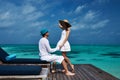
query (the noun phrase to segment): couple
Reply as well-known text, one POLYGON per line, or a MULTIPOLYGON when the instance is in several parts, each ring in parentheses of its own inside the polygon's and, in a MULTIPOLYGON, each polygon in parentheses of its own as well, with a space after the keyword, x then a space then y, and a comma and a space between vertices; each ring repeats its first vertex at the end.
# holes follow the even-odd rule
POLYGON ((65 69, 65 74, 67 75, 71 75, 71 76, 76 74, 74 72, 73 74, 74 70, 74 65, 72 64, 71 63, 69 59, 66 55, 66 52, 71 51, 69 41, 68 43, 69 32, 70 34, 70 29, 71 25, 69 24, 68 20, 59 20, 59 26, 63 31, 62 32, 60 41, 58 43, 56 48, 51 49, 48 39, 47 39, 49 35, 49 33, 47 29, 42 29, 41 32, 42 37, 39 41, 39 51, 40 53, 39 54, 41 58, 41 60, 45 60, 49 62, 57 62, 63 65, 64 71, 65 69), (61 51, 63 56, 53 55, 55 54, 49 54, 56 51, 60 50, 61 51), (69 64, 72 69, 72 72, 70 72, 67 67, 67 62, 69 64))

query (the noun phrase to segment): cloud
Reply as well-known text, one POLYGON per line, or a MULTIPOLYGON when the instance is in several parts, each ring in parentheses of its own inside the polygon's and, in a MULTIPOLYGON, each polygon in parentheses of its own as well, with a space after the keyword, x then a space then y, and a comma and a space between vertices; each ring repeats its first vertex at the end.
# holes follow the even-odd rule
POLYGON ((26 5, 22 7, 24 8, 23 9, 22 14, 26 14, 26 15, 31 13, 35 11, 36 9, 34 6, 30 5, 26 5))
POLYGON ((13 25, 14 24, 16 23, 13 21, 0 21, 0 28, 6 28, 13 25))
POLYGON ((40 22, 35 22, 31 23, 32 28, 33 27, 38 26, 42 26, 48 23, 47 21, 42 21, 40 22))
MULTIPOLYGON (((47 25, 48 24, 49 24, 46 19, 43 18, 44 16, 47 12, 47 10, 43 10, 42 6, 39 4, 46 5, 41 3, 43 3, 42 0, 38 0, 38 4, 36 0, 23 0, 25 1, 21 3, 23 4, 17 5, 15 4, 17 3, 6 1, 4 2, 3 0, 2 4, 0 0, 0 32, 3 34, 0 34, 0 35, 4 35, 6 38, 6 39, 10 37, 14 38, 16 40, 9 39, 13 41, 14 44, 14 41, 18 40, 19 41, 15 43, 23 42, 21 41, 26 42, 32 42, 28 40, 32 40, 35 39, 35 38, 40 36, 39 32, 42 27, 47 25), (39 7, 37 6, 40 5, 39 7), (13 36, 11 35, 15 35, 13 36), (39 2, 40 1, 42 2, 39 2)), ((10 42, 9 40, 8 44, 10 42)))
POLYGON ((73 28, 72 26, 72 30, 77 30, 81 29, 79 30, 86 29, 99 29, 104 27, 109 23, 109 19, 100 19, 101 15, 102 17, 101 12, 97 11, 95 11, 89 10, 89 11, 85 13, 85 15, 75 18, 72 22, 73 28))
POLYGON ((75 12, 76 14, 81 12, 86 6, 87 5, 81 5, 83 6, 78 6, 75 10, 75 12))
POLYGON ((55 14, 51 14, 51 17, 55 17, 55 14))
POLYGON ((13 3, 6 2, 2 4, 5 5, 3 9, 3 5, 0 9, 0 28, 7 28, 13 26, 13 27, 17 25, 17 26, 21 26, 22 28, 21 24, 24 24, 24 26, 27 26, 33 22, 35 22, 36 23, 38 19, 39 19, 44 16, 44 14, 40 9, 39 11, 37 6, 33 6, 32 3, 26 3, 24 6, 24 4, 20 6, 17 6, 13 3))
POLYGON ((70 9, 72 10, 68 12, 64 11, 61 11, 66 14, 67 13, 69 15, 75 15, 81 13, 86 6, 87 5, 80 5, 78 6, 74 9, 70 9))
MULTIPOLYGON (((30 14, 25 16, 25 21, 34 21, 38 19, 39 19, 39 18, 44 16, 44 12, 43 14, 40 10, 39 12, 34 12, 30 14)), ((23 14, 23 16, 24 16, 24 15, 23 14)))
POLYGON ((98 17, 99 13, 89 10, 85 15, 84 18, 84 20, 88 22, 89 21, 93 20, 98 17))
POLYGON ((92 29, 96 29, 101 28, 107 25, 109 21, 108 19, 106 20, 104 20, 96 23, 91 26, 92 29))
POLYGON ((9 3, 10 4, 6 3, 6 6, 4 3, 0 5, 0 28, 7 28, 8 26, 12 26, 15 22, 13 20, 14 17, 11 15, 10 6, 13 7, 13 5, 9 3), (3 4, 4 6, 5 7, 2 6, 3 4))
POLYGON ((74 30, 85 29, 86 25, 85 23, 77 22, 73 22, 72 25, 71 29, 74 30))
MULTIPOLYGON (((16 1, 9 2, 11 1, 2 1, 0 4, 0 28, 4 28, 15 27, 13 26, 19 27, 17 26, 23 27, 22 23, 23 24, 25 24, 23 25, 27 27, 40 24, 42 24, 37 22, 39 21, 45 21, 49 19, 45 19, 51 16, 52 17, 56 16, 58 14, 53 13, 56 11, 52 12, 51 13, 52 9, 57 8, 54 6, 59 5, 59 2, 55 0, 56 1, 52 1, 50 4, 49 1, 43 0, 22 0, 21 2, 20 0, 20 5, 18 5, 14 2, 16 1), (31 24, 33 25, 28 25, 31 24)), ((18 2, 19 4, 19 1, 18 2)))
POLYGON ((36 37, 37 35, 33 33, 28 33, 30 34, 26 35, 26 38, 30 39, 32 37, 36 37))
POLYGON ((1 21, 2 20, 4 20, 9 18, 10 14, 9 12, 7 12, 0 14, 1 21))
MULTIPOLYGON (((7 39, 8 40, 12 35, 12 40, 14 44, 15 41, 21 42, 21 40, 26 43, 29 42, 33 41, 33 42, 39 38, 40 34, 40 29, 44 27, 48 28, 49 29, 51 34, 54 34, 50 38, 53 42, 57 40, 54 40, 53 37, 58 37, 57 35, 59 34, 57 29, 60 29, 56 27, 53 26, 58 26, 58 20, 61 19, 68 19, 72 25, 73 34, 75 31, 76 35, 74 36, 78 37, 82 36, 83 41, 89 37, 89 35, 95 35, 96 38, 97 34, 100 34, 105 31, 103 30, 107 25, 110 21, 109 18, 110 17, 105 15, 108 13, 104 12, 106 14, 102 14, 102 11, 107 10, 102 8, 100 4, 107 3, 107 0, 102 0, 86 1, 82 1, 82 4, 80 0, 76 2, 80 2, 76 4, 72 0, 68 1, 63 1, 64 0, 59 1, 55 0, 51 1, 47 0, 23 0, 19 1, 11 0, 13 1, 5 0, 0 0, 0 35, 5 35, 5 39, 3 40, 7 39), (92 5, 92 2, 96 2, 96 4, 92 5), (79 30, 81 30, 81 34, 79 34, 79 30), (71 4, 73 5, 68 5, 68 2, 71 4), (57 33, 55 36, 54 33, 57 33), (85 33, 87 32, 88 34, 85 33), (97 6, 98 5, 100 6, 97 6), (94 7, 95 6, 97 7, 94 7)), ((2 41, 2 38, 1 41, 5 43, 5 41, 2 41)), ((10 43, 12 43, 12 42, 7 41, 10 43)), ((104 34, 105 33, 101 34, 104 35, 104 34)), ((105 29, 107 29, 106 27, 105 29)), ((119 36, 119 33, 118 34, 119 36)))
POLYGON ((6 27, 11 26, 16 23, 15 22, 12 18, 13 17, 9 11, 4 12, 0 13, 0 28, 8 28, 6 27))

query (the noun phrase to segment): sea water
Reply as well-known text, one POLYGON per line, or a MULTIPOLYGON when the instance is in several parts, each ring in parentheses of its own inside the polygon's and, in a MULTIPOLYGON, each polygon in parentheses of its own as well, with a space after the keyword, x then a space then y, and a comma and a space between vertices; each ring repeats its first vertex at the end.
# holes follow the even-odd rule
MULTIPOLYGON (((71 48, 72 49, 71 52, 68 52, 67 55, 70 59, 73 64, 91 64, 111 74, 115 76, 120 79, 120 46, 112 46, 108 45, 104 46, 92 45, 72 45, 71 48)), ((0 45, 4 50, 10 54, 16 54, 17 56, 17 58, 39 58, 39 52, 38 45, 0 45)), ((61 52, 57 51, 57 52, 51 54, 56 54, 61 55, 61 52)), ((54 47, 53 45, 52 47, 54 47)))

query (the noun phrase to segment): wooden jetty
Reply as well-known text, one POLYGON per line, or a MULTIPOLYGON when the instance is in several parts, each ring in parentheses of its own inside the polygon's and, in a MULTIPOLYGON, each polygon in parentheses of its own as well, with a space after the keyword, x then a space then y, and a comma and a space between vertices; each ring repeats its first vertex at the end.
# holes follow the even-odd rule
POLYGON ((73 76, 67 76, 63 73, 57 70, 60 68, 60 65, 57 65, 57 69, 56 67, 57 71, 56 73, 51 73, 48 78, 48 80, 120 80, 120 79, 119 79, 108 73, 90 64, 75 64, 75 75, 73 76))

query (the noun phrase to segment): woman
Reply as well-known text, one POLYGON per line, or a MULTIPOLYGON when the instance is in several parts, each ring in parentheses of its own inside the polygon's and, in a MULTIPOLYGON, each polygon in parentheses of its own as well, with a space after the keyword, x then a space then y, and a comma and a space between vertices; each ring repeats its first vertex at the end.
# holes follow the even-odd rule
POLYGON ((61 51, 63 56, 65 59, 65 61, 69 64, 72 69, 72 72, 74 72, 74 65, 72 64, 71 63, 68 57, 66 56, 67 52, 71 51, 70 45, 68 41, 68 38, 70 33, 70 29, 71 25, 69 24, 68 20, 59 20, 59 27, 63 30, 61 34, 61 37, 57 45, 58 46, 60 47, 60 51, 61 51))

